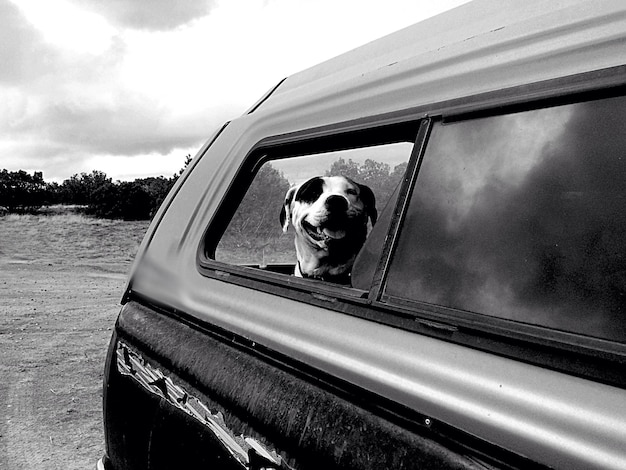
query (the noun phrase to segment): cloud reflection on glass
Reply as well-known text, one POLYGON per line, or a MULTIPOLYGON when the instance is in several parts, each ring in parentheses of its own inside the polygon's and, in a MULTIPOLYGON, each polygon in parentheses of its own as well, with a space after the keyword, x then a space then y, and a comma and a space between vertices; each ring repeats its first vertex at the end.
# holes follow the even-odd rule
POLYGON ((393 260, 386 294, 619 341, 626 341, 626 134, 626 98, 614 98, 552 108, 436 126, 423 162, 399 244, 393 260))

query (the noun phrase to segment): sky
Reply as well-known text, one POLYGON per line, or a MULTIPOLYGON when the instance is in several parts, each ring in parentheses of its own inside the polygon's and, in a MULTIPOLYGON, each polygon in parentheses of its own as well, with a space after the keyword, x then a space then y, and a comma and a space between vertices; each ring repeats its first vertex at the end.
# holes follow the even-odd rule
POLYGON ((42 171, 45 180, 60 182, 75 174, 99 169, 115 181, 174 174, 183 166, 187 154, 193 157, 209 136, 226 121, 238 117, 283 78, 407 26, 461 4, 468 0, 377 0, 0 0, 0 169, 42 171))

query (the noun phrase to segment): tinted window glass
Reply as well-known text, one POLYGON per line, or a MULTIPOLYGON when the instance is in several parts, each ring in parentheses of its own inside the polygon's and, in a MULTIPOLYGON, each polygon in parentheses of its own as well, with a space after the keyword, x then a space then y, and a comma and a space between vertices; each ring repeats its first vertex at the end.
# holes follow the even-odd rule
POLYGON ((626 98, 614 98, 515 114, 435 126, 420 171, 396 252, 393 258, 385 293, 390 296, 439 305, 620 341, 626 341, 626 98))

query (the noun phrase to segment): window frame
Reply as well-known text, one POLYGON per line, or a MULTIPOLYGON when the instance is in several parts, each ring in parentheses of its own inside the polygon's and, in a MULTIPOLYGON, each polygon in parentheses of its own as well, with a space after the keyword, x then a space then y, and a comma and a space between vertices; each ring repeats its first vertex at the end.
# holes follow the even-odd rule
MULTIPOLYGON (((247 285, 244 280, 261 280, 267 284, 270 293, 281 295, 282 290, 275 291, 275 287, 288 286, 296 291, 313 292, 321 297, 332 296, 342 299, 353 299, 358 303, 367 302, 367 291, 316 280, 300 278, 272 272, 264 269, 231 264, 214 259, 216 248, 236 210, 242 201, 258 170, 267 162, 297 156, 314 155, 330 151, 337 151, 404 142, 412 142, 413 147, 410 162, 416 147, 414 135, 418 134, 421 117, 410 113, 394 113, 389 115, 374 117, 281 136, 276 136, 263 140, 253 147, 244 160, 228 188, 216 212, 209 223, 198 249, 198 264, 201 274, 220 279, 228 279, 232 282, 247 285)), ((264 290, 262 285, 255 285, 255 289, 264 290)))
POLYGON ((621 66, 472 96, 380 116, 375 116, 264 139, 252 148, 244 160, 207 228, 198 249, 197 265, 201 275, 314 305, 470 347, 599 382, 626 388, 626 375, 622 373, 626 363, 626 344, 551 329, 487 315, 397 298, 383 293, 389 268, 428 142, 433 123, 448 123, 481 117, 487 117, 617 96, 626 95, 626 66, 621 66), (308 155, 330 149, 355 148, 350 142, 358 140, 375 144, 393 143, 380 141, 382 134, 395 126, 406 129, 414 126, 417 135, 370 290, 363 290, 246 267, 229 264, 211 259, 216 246, 258 169, 266 161, 291 156, 294 148, 305 149, 308 155))

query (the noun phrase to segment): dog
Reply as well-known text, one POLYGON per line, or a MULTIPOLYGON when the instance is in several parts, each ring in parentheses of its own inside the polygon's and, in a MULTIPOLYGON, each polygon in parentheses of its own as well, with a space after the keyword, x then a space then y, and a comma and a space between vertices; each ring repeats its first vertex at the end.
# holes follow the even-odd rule
POLYGON ((368 219, 373 227, 377 219, 376 200, 373 192, 367 185, 359 184, 344 176, 317 176, 291 188, 287 191, 280 215, 280 222, 284 233, 291 224, 295 229, 295 245, 297 261, 294 272, 295 276, 322 280, 346 285, 350 285, 350 275, 353 263, 368 234, 368 219))

